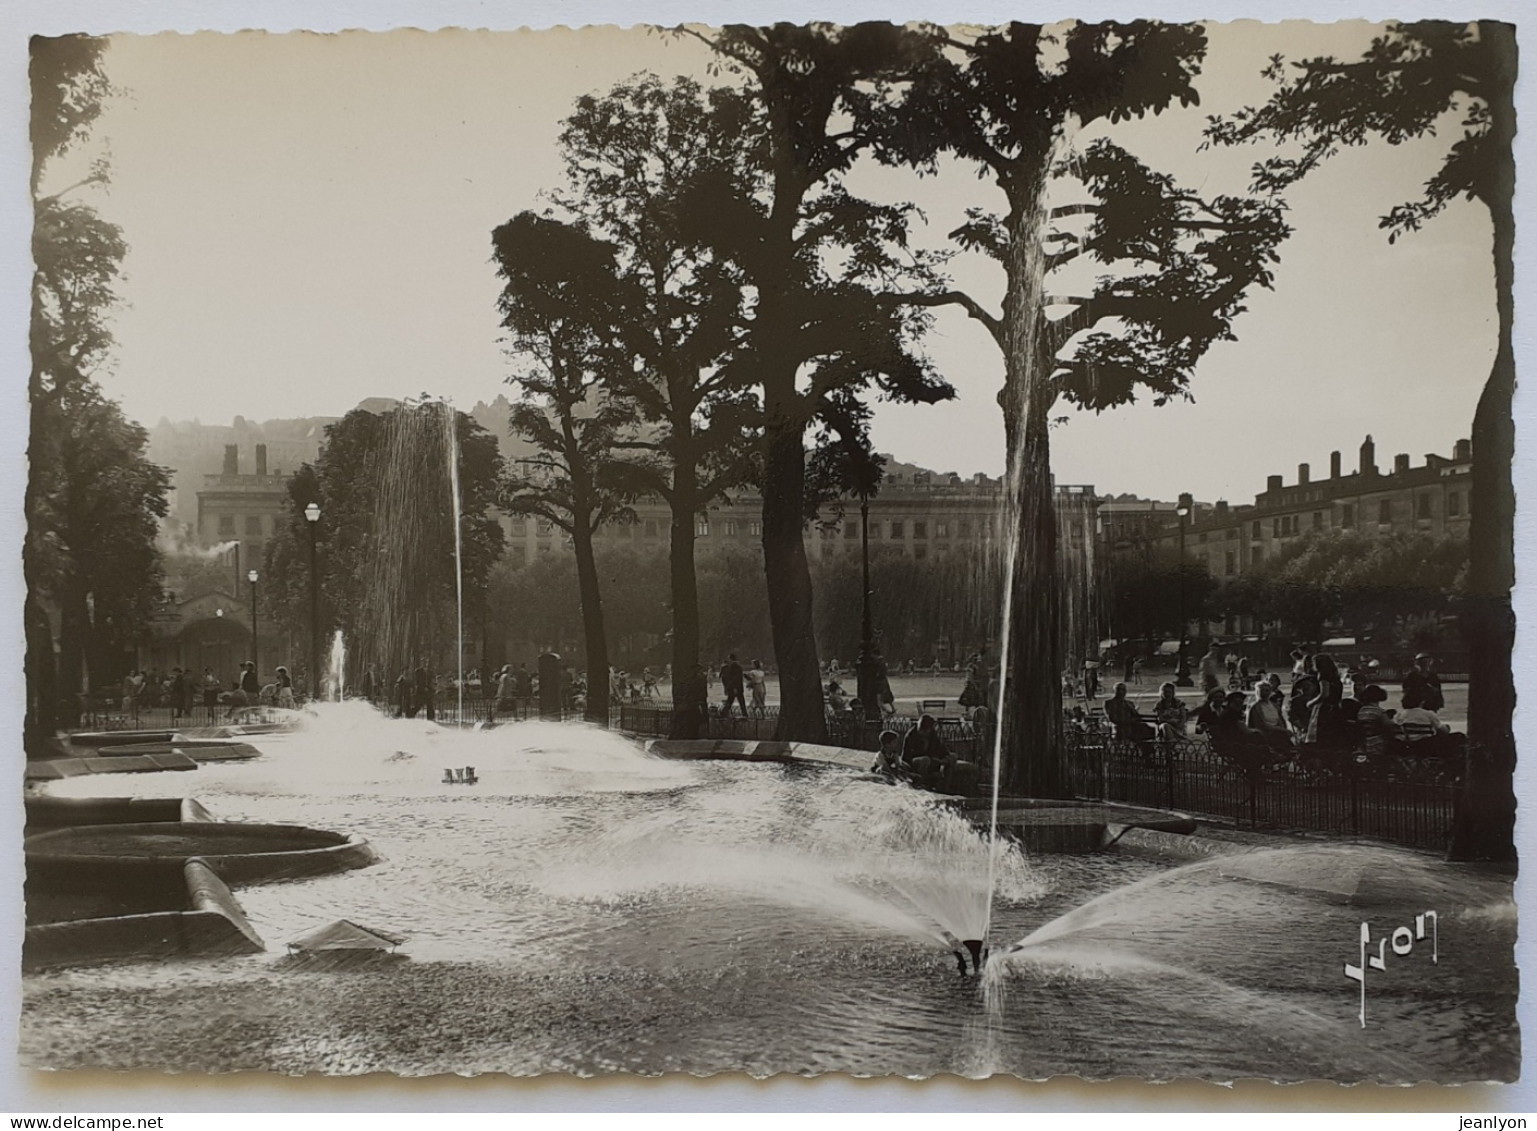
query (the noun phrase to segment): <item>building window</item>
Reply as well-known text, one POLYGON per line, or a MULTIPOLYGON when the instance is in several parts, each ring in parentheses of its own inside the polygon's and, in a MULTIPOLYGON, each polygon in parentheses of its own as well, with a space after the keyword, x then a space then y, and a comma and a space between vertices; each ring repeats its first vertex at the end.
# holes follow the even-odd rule
POLYGON ((1251 535, 1253 539, 1258 539, 1262 537, 1262 525, 1260 520, 1253 520, 1251 530, 1251 535))
POLYGON ((527 545, 519 543, 509 548, 511 552, 510 556, 512 564, 516 567, 520 567, 526 564, 527 556, 527 545))
POLYGON ((509 536, 520 537, 526 536, 527 532, 527 524, 526 519, 520 518, 516 518, 509 521, 509 536))
POLYGON ((1225 551, 1224 571, 1225 575, 1231 576, 1235 573, 1236 565, 1236 553, 1232 550, 1225 551))
POLYGON ((944 522, 936 522, 935 527, 935 538, 944 538, 949 536, 948 523, 944 522))
POLYGON ((859 529, 859 524, 853 521, 849 521, 844 524, 844 537, 847 539, 853 539, 858 537, 859 529))
POLYGON ((1379 503, 1379 514, 1378 523, 1386 525, 1391 524, 1393 520, 1392 515, 1392 501, 1389 499, 1382 499, 1379 503))
POLYGON ((738 521, 733 519, 728 519, 723 522, 724 529, 723 533, 728 536, 736 536, 738 533, 738 521))
MULTIPOLYGON (((1280 537, 1282 533, 1282 518, 1274 518, 1272 521, 1272 537, 1280 537)), ((1258 533, 1256 530, 1256 537, 1258 533)))
POLYGON ((904 522, 900 520, 890 522, 890 537, 893 539, 901 539, 905 537, 904 526, 904 522))
POLYGON ((245 536, 249 538, 261 539, 263 533, 261 516, 253 516, 246 517, 245 524, 245 536))
POLYGON ((761 520, 754 520, 749 522, 749 536, 761 537, 762 533, 762 524, 761 520))
POLYGON ((1253 547, 1251 558, 1251 564, 1257 565, 1264 560, 1264 547, 1257 545, 1253 547))
POLYGON ((659 533, 659 528, 657 520, 645 520, 644 535, 647 537, 657 537, 659 533))
POLYGON ((927 521, 915 521, 913 525, 913 537, 916 539, 925 539, 928 537, 927 530, 927 521))
POLYGON ((551 535, 553 531, 553 522, 547 519, 540 519, 537 523, 537 533, 541 536, 547 537, 551 535))
POLYGON ((1446 513, 1448 517, 1454 517, 1460 515, 1460 491, 1453 490, 1448 492, 1446 500, 1446 513))
POLYGON ((234 537, 236 532, 235 519, 233 515, 220 515, 218 518, 218 531, 221 538, 230 538, 234 537))
POLYGON ((971 537, 970 523, 966 520, 961 520, 958 524, 958 537, 965 539, 971 537))
POLYGON ((1355 526, 1355 508, 1353 504, 1344 504, 1341 509, 1341 517, 1340 526, 1343 528, 1349 528, 1355 526))
POLYGON ((1423 493, 1418 498, 1418 510, 1417 517, 1420 519, 1428 519, 1432 518, 1432 496, 1428 493, 1423 493))
POLYGON ((915 545, 913 552, 914 559, 924 559, 927 555, 927 545, 915 545))
POLYGON ((1312 514, 1312 528, 1316 530, 1323 527, 1323 511, 1314 511, 1312 514))
POLYGON ((709 535, 710 531, 710 526, 708 516, 701 515, 696 517, 696 537, 705 537, 709 535))

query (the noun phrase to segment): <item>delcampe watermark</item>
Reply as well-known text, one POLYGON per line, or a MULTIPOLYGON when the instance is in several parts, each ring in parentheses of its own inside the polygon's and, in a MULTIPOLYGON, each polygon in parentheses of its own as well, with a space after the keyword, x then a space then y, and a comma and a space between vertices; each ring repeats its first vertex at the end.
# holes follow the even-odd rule
POLYGON ((1368 969, 1386 971, 1386 950, 1390 943, 1395 956, 1408 956, 1413 949, 1414 943, 1425 939, 1428 920, 1432 948, 1431 961, 1438 964, 1438 917, 1436 911, 1426 911, 1415 916, 1415 925, 1412 931, 1408 926, 1400 926, 1378 940, 1376 955, 1369 954, 1368 949, 1372 941, 1370 923, 1363 921, 1360 926, 1360 965, 1345 963, 1344 977, 1360 982, 1360 1009, 1358 1014, 1362 1028, 1366 1028, 1366 982, 1368 969))

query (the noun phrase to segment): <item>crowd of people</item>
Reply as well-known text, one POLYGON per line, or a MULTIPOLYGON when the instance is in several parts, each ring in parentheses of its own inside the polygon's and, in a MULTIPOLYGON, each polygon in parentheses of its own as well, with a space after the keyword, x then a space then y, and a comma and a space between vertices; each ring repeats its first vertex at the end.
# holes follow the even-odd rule
MULTIPOLYGON (((1379 667, 1373 661, 1343 672, 1332 656, 1294 651, 1289 686, 1280 672, 1250 672, 1239 659, 1225 685, 1219 674, 1227 669, 1214 646, 1201 663, 1204 700, 1194 711, 1180 698, 1174 682, 1163 683, 1158 699, 1145 711, 1130 698, 1126 682, 1117 683, 1103 710, 1117 737, 1149 747, 1187 740, 1193 731, 1206 737, 1215 752, 1227 759, 1248 763, 1334 768, 1349 762, 1370 762, 1389 757, 1420 763, 1437 762, 1459 752, 1465 739, 1440 718, 1446 699, 1431 656, 1421 652, 1401 681, 1398 707, 1389 706, 1390 694, 1374 677, 1379 667)), ((1088 719, 1080 707, 1070 712, 1073 723, 1085 727, 1088 719)))

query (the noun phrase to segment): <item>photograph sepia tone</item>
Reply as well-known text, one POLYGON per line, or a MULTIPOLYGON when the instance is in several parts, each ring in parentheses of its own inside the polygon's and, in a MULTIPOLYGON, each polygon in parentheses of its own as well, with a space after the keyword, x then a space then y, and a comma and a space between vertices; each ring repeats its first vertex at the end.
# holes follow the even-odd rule
POLYGON ((22 1068, 337 1077, 708 1075, 1474 1084, 1517 1082, 1514 353, 1516 27, 1505 21, 1187 22, 1150 18, 1032 23, 820 22, 491 30, 37 34, 29 41, 32 280, 24 521, 25 771, 19 1058, 22 1068))

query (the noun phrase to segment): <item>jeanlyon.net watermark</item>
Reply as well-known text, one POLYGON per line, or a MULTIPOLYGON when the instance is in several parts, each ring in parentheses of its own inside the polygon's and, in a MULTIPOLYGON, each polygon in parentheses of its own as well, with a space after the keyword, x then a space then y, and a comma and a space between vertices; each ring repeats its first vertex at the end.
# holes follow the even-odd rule
POLYGON ((1360 983, 1360 1007, 1358 1015, 1362 1029, 1367 1025, 1366 994, 1368 971, 1385 971, 1387 967, 1387 949, 1390 945, 1394 955, 1402 957, 1410 955, 1416 943, 1426 939, 1428 923, 1431 962, 1438 965, 1438 917, 1436 911, 1427 911, 1416 915, 1413 929, 1402 925, 1377 940, 1376 954, 1369 952, 1373 941, 1370 924, 1363 921, 1360 925, 1360 965, 1344 964, 1344 974, 1346 978, 1360 983))

